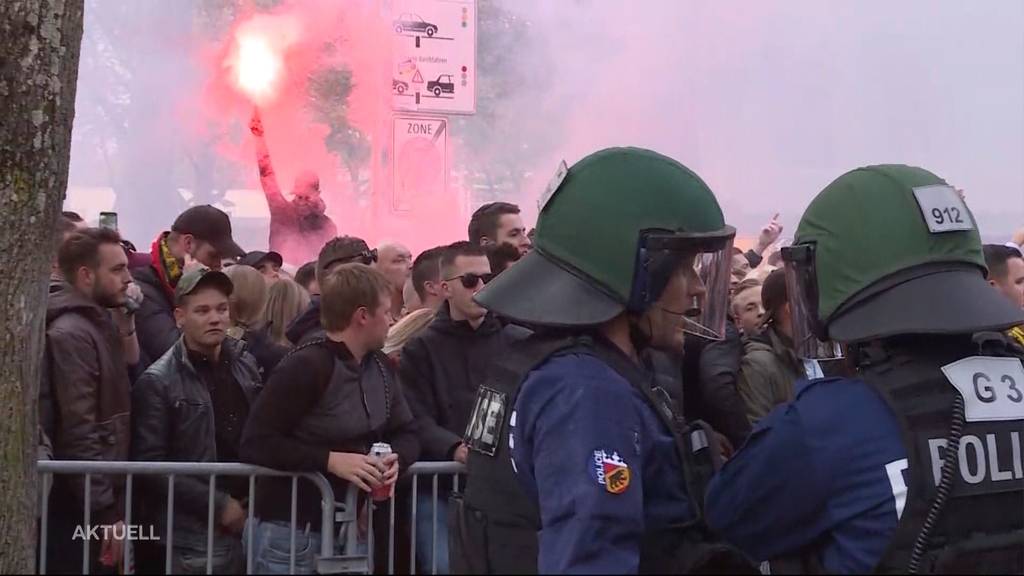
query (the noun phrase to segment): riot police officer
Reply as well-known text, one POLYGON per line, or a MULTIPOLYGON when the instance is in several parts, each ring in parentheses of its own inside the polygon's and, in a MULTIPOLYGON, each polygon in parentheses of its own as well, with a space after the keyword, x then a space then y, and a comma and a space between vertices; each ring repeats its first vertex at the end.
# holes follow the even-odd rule
POLYGON ((469 573, 618 573, 682 571, 715 562, 735 562, 728 567, 747 567, 725 547, 710 542, 701 519, 701 500, 708 476, 709 455, 715 454, 714 435, 701 428, 684 429, 678 411, 643 361, 647 348, 682 350, 684 331, 720 338, 724 328, 731 248, 735 230, 726 224, 714 195, 698 176, 674 160, 645 149, 604 149, 559 172, 543 196, 534 250, 488 285, 477 297, 481 305, 505 318, 534 328, 536 333, 500 361, 488 382, 481 387, 467 433, 469 480, 464 502, 454 502, 453 569, 469 573))
POLYGON ((806 357, 829 339, 847 344, 847 361, 856 372, 855 378, 828 378, 802 383, 793 402, 778 408, 757 424, 744 447, 725 465, 711 483, 706 501, 708 524, 753 558, 768 561, 773 572, 863 573, 874 570, 884 572, 1021 573, 1024 569, 1024 366, 999 332, 1022 321, 1022 314, 985 283, 986 269, 976 221, 955 189, 927 170, 899 165, 858 168, 836 179, 815 198, 802 217, 793 246, 784 253, 796 341, 806 357))

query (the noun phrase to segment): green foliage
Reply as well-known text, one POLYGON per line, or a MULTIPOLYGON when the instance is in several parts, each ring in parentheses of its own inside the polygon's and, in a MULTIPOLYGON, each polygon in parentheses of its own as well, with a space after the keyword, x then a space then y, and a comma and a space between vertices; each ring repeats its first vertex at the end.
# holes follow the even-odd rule
POLYGON ((308 98, 307 105, 315 120, 328 125, 329 131, 325 138, 325 144, 328 150, 335 154, 347 168, 353 183, 359 183, 359 172, 370 158, 371 148, 368 138, 348 122, 348 99, 354 87, 351 70, 339 65, 325 65, 310 76, 308 80, 308 98))

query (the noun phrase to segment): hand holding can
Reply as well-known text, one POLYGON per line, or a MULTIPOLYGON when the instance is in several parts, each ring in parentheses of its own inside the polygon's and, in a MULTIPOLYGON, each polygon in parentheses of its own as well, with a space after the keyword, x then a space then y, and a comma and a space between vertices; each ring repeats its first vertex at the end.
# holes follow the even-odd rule
MULTIPOLYGON (((371 494, 374 501, 385 501, 391 498, 393 494, 394 481, 389 481, 385 476, 385 483, 378 487, 374 487, 371 494)), ((387 443, 380 442, 373 444, 370 451, 370 455, 379 459, 383 462, 395 459, 391 457, 393 453, 391 446, 387 443)), ((382 473, 386 472, 382 469, 382 473)))

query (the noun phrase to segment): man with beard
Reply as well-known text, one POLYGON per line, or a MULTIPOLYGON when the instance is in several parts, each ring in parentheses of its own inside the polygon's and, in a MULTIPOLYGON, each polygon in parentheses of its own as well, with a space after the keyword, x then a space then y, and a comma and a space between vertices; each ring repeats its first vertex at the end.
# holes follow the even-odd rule
POLYGON ((285 262, 294 263, 306 262, 314 258, 318 250, 329 240, 337 236, 337 228, 331 219, 325 215, 326 206, 321 196, 320 184, 317 174, 309 170, 304 170, 296 177, 292 190, 292 201, 287 200, 281 191, 272 165, 259 112, 254 112, 249 128, 256 139, 257 158, 261 184, 267 200, 271 216, 269 242, 269 249, 282 255, 285 262))
MULTIPOLYGON (((131 280, 126 256, 117 233, 106 229, 86 229, 69 234, 59 249, 58 262, 63 278, 51 284, 46 321, 46 370, 53 395, 42 398, 44 412, 53 414, 51 431, 55 458, 61 460, 121 461, 127 458, 129 447, 130 385, 125 357, 127 348, 137 347, 133 317, 123 310, 131 280)), ((48 569, 53 573, 74 573, 82 570, 80 541, 74 541, 75 526, 84 526, 83 476, 57 475, 51 494, 48 533, 48 569)), ((124 479, 95 474, 90 483, 90 524, 113 527, 124 537, 124 479)), ((101 541, 85 541, 93 547, 90 553, 92 571, 99 570, 101 556, 111 566, 122 559, 122 540, 106 537, 101 541)))

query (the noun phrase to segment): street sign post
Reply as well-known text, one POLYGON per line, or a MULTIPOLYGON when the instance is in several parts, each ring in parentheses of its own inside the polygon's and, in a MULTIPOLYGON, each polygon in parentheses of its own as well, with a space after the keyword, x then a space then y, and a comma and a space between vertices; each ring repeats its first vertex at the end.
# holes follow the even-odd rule
POLYGON ((447 151, 448 123, 446 118, 426 117, 400 117, 394 117, 393 197, 392 209, 396 211, 406 211, 413 210, 426 199, 439 197, 446 192, 448 176, 447 151))
POLYGON ((394 110, 447 114, 474 114, 476 106, 476 0, 393 0, 391 14, 391 29, 393 36, 393 55, 392 102, 394 110))

